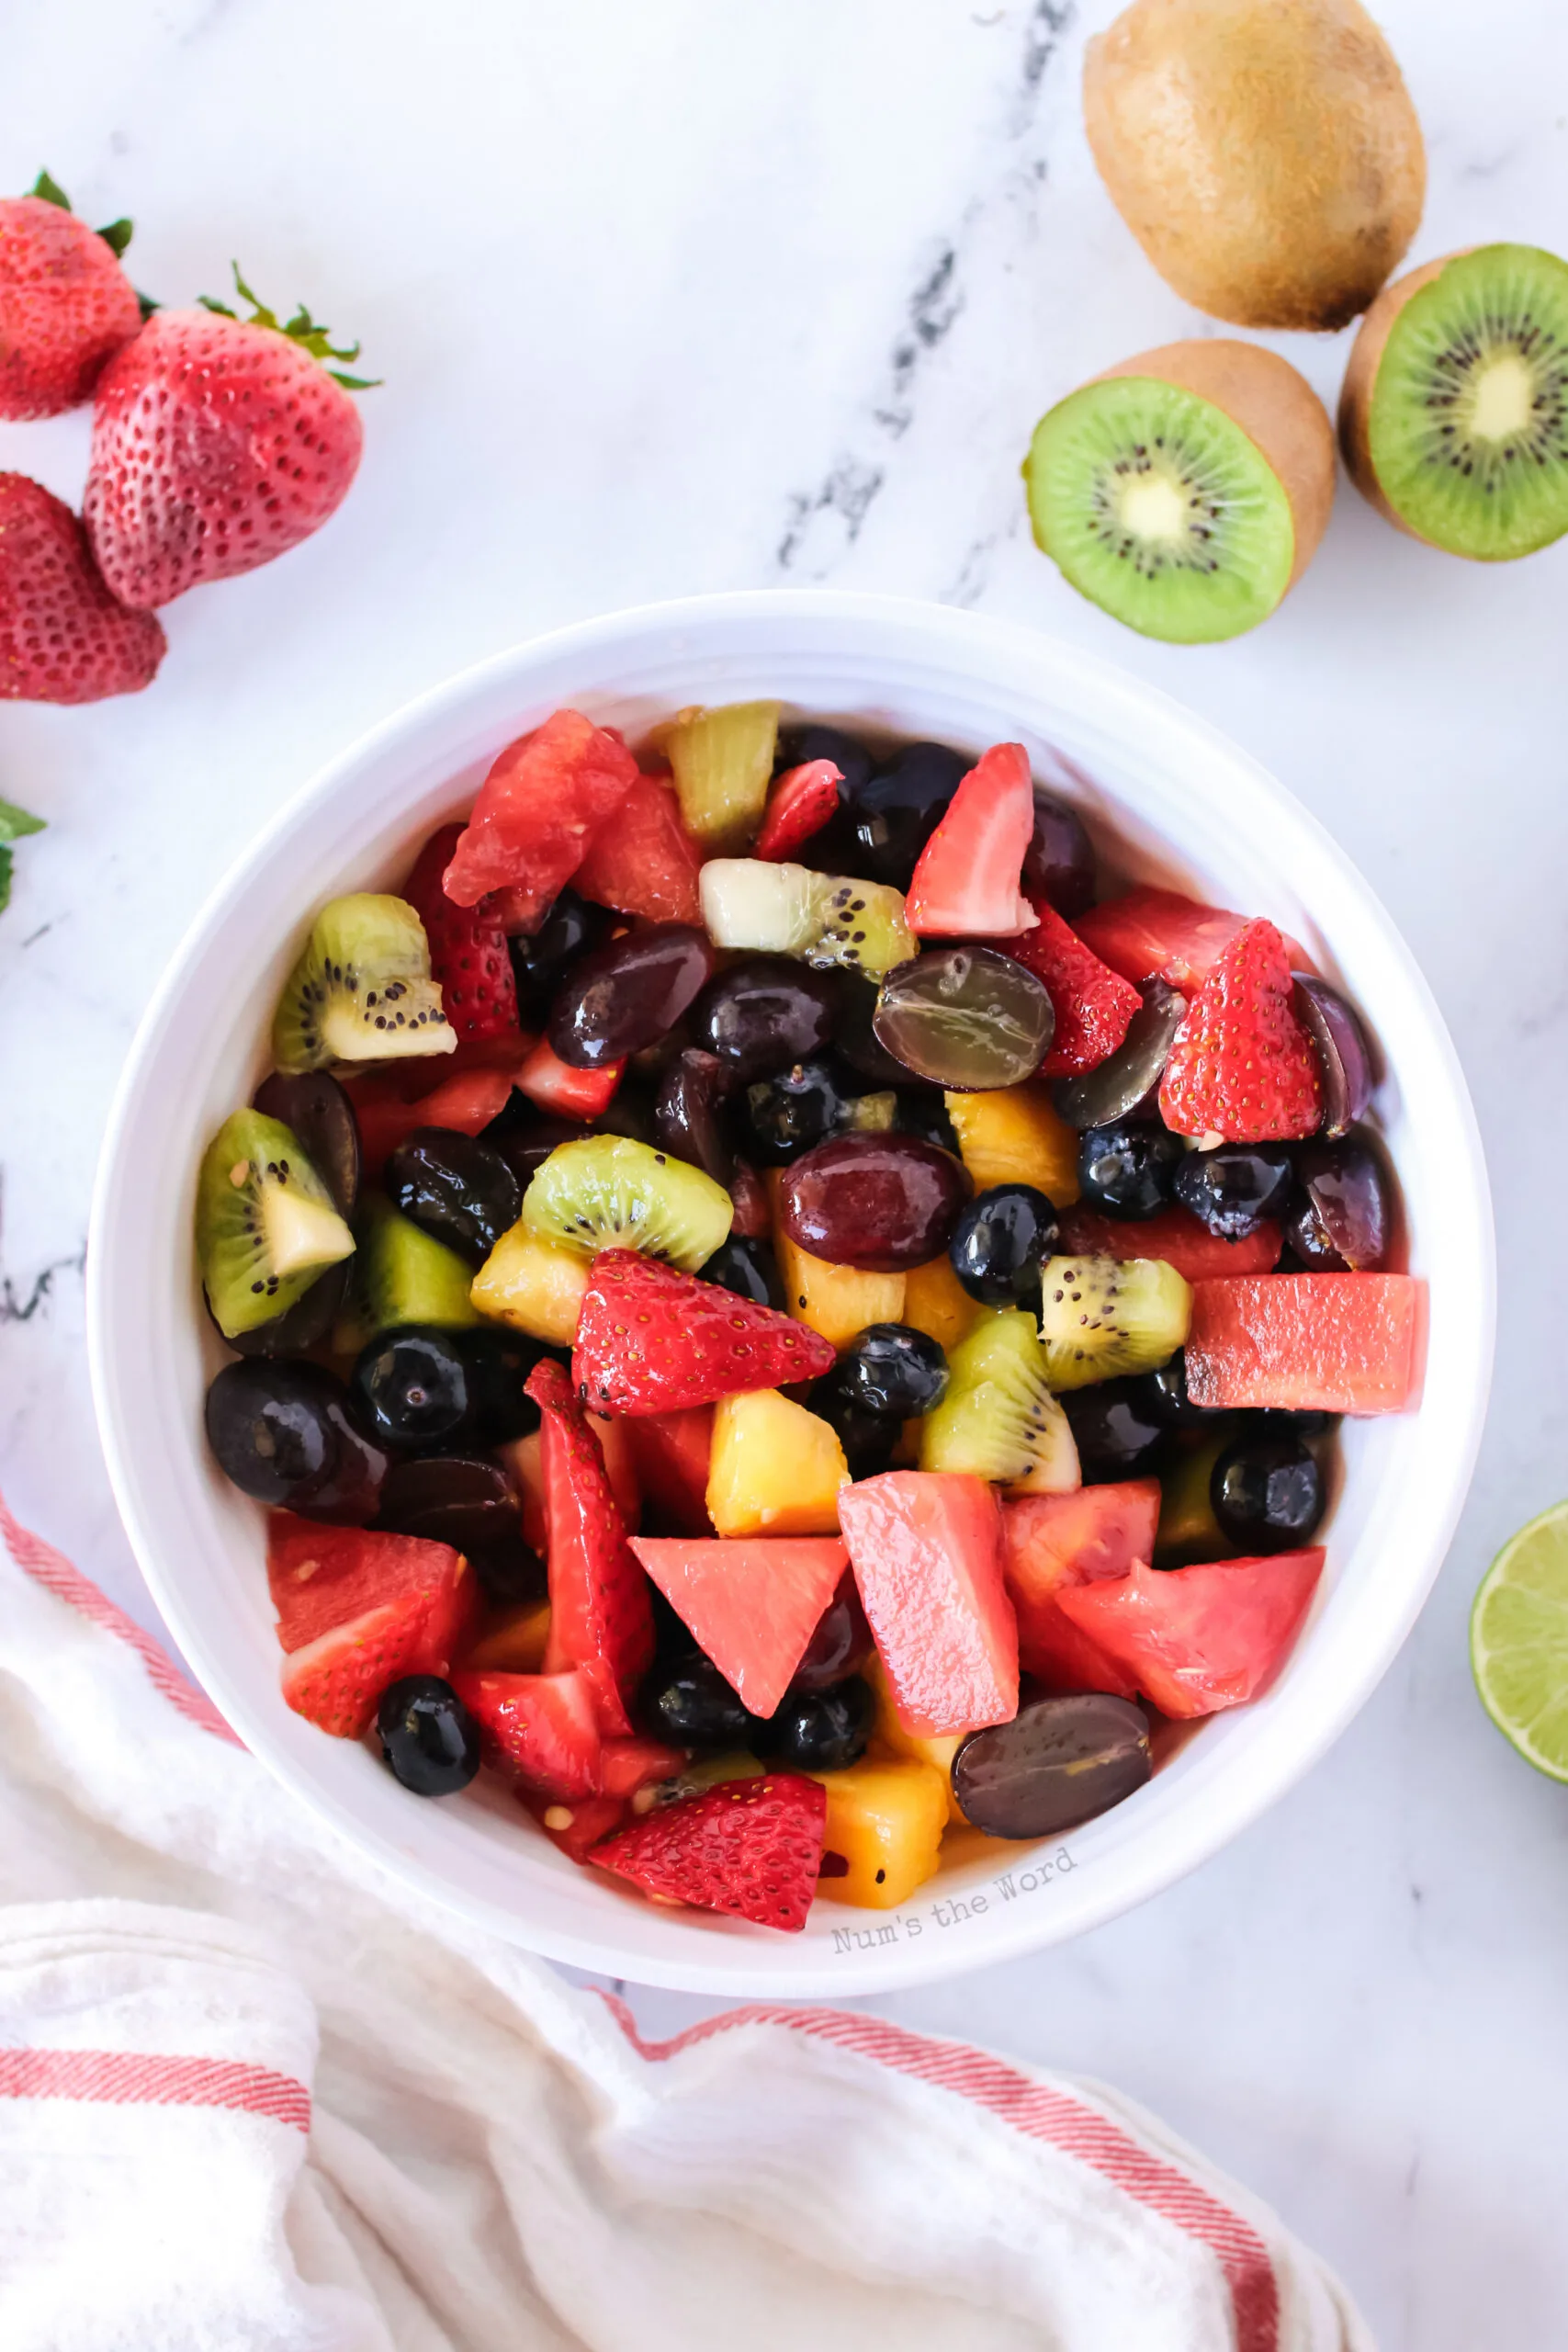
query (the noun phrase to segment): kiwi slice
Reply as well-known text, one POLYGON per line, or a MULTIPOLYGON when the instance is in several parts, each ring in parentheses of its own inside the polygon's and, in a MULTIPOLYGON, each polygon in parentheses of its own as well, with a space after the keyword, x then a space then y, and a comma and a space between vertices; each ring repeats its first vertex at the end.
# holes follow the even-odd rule
POLYGON ((360 893, 332 900, 319 914, 279 1001, 273 1025, 273 1053, 279 1069, 289 1073, 316 1069, 337 1061, 363 1062, 452 1052, 457 1040, 444 1012, 440 989, 433 979, 424 927, 412 906, 391 895, 360 893))
POLYGON ((743 847, 753 835, 762 817, 774 762, 780 704, 761 700, 711 708, 692 707, 657 732, 657 741, 670 761, 683 823, 701 844, 715 851, 743 847))
POLYGON ((1537 247, 1507 243, 1484 246, 1428 264, 1383 291, 1363 322, 1348 368, 1340 408, 1340 436, 1352 479, 1373 504, 1408 533, 1450 552, 1479 560, 1504 560, 1532 552, 1568 532, 1568 263, 1537 247))
POLYGON ((919 944, 908 924, 904 894, 893 888, 846 876, 821 874, 797 864, 737 858, 715 858, 702 867, 699 885, 705 925, 716 946, 799 956, 810 966, 857 970, 877 978, 919 953, 919 944))
POLYGON ((199 1170, 196 1214, 196 1244, 200 1271, 213 1317, 226 1338, 247 1332, 281 1317, 299 1301, 323 1270, 351 1256, 355 1238, 291 1129, 276 1119, 247 1108, 231 1115, 209 1146, 199 1170))
POLYGON ((1047 1363, 1032 1316, 1020 1309, 989 1315, 949 1356, 949 1383, 941 1403, 920 1422, 920 1469, 971 1475, 1001 1484, 1011 1494, 1046 1493, 1076 1489, 1080 1476, 1076 1444, 1066 1416, 1048 1385, 1047 1363))
POLYGON ((694 1273, 728 1236, 734 1207, 729 1193, 705 1172, 631 1137, 607 1136, 581 1138, 558 1147, 538 1167, 523 1199, 522 1224, 541 1239, 589 1254, 609 1247, 629 1248, 694 1273))
POLYGON ((1272 614, 1316 549, 1332 503, 1335 466, 1333 434, 1320 401, 1298 372, 1272 353, 1228 339, 1166 345, 1129 360, 1068 395, 1040 420, 1023 469, 1034 537, 1078 593, 1145 635, 1177 642, 1208 642, 1237 636, 1272 614))
POLYGON ((383 1197, 376 1193, 364 1200, 356 1224, 357 1250, 348 1295, 332 1335, 335 1353, 355 1353, 385 1330, 416 1324, 459 1329, 483 1320, 469 1298, 475 1272, 464 1259, 400 1213, 383 1197))
POLYGON ((1043 1304, 1041 1329, 1052 1388, 1058 1391, 1076 1388, 1114 1376, 1142 1373, 1162 1366, 1187 1340, 1191 1310, 1190 1286, 1176 1269, 1162 1260, 1138 1259, 1124 1261, 1089 1255, 1048 1259, 1041 1269, 1043 1304))

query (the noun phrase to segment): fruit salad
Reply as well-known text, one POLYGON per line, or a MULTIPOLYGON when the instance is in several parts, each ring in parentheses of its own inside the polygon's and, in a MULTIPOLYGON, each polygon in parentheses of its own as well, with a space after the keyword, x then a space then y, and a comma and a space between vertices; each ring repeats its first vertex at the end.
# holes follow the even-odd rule
POLYGON ((501 752, 467 818, 412 844, 398 889, 340 896, 316 911, 276 1009, 269 1076, 212 1137, 199 1174, 195 1241, 209 1313, 230 1354, 207 1392, 206 1435, 220 1470, 270 1514, 266 1559, 287 1703, 329 1736, 365 1743, 414 1799, 450 1797, 488 1771, 570 1860, 648 1897, 798 1931, 813 1902, 897 1906, 953 1855, 1073 1827, 1135 1793, 1179 1724, 1251 1701, 1280 1670, 1314 1600, 1338 1417, 1411 1408, 1421 1374, 1422 1284, 1399 1268, 1397 1195, 1372 1125, 1373 1061, 1357 1012, 1275 925, 1154 887, 1101 896, 1096 847, 1057 768, 1040 785, 1024 749, 865 740, 761 703, 683 710, 638 745, 567 708, 501 752))

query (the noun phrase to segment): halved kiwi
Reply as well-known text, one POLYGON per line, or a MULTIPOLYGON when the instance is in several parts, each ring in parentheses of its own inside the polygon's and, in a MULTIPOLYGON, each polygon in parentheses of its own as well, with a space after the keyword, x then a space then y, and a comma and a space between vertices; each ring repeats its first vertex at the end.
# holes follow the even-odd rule
POLYGON ((337 1061, 362 1062, 452 1052, 457 1040, 443 1011, 441 991, 433 979, 423 924, 412 906, 391 895, 361 893, 333 899, 320 913, 279 1000, 273 1028, 273 1051, 280 1071, 310 1071, 337 1061))
POLYGON ((1077 1488, 1080 1476, 1075 1440, 1064 1411, 1048 1385, 1047 1363, 1033 1317, 1021 1309, 990 1315, 949 1354, 949 1384, 940 1404, 920 1421, 920 1469, 968 1474, 999 1483, 1013 1494, 1058 1492, 1077 1488))
POLYGON ((1537 247, 1508 243, 1483 246, 1428 263, 1384 290, 1366 315, 1353 348, 1341 396, 1339 427, 1346 461, 1357 487, 1384 515, 1413 537, 1477 561, 1507 560, 1535 551, 1568 532, 1568 263, 1537 247))
POLYGON ((877 978, 919 953, 919 943, 908 927, 904 894, 890 886, 819 873, 795 863, 715 857, 703 865, 699 885, 705 925, 716 946, 796 956, 817 968, 842 967, 877 978))
POLYGON ((730 1194, 702 1170, 632 1138, 608 1136, 581 1138, 558 1146, 537 1169, 524 1197, 522 1225, 541 1239, 590 1254, 612 1246, 637 1250, 694 1273, 728 1237, 734 1214, 730 1194))
POLYGON ((355 1238, 292 1130, 279 1121, 247 1108, 231 1115, 209 1146, 199 1171, 196 1212, 196 1249, 209 1303, 220 1330, 230 1338, 274 1321, 297 1303, 324 1270, 352 1255, 355 1238))
POLYGON ((1023 469, 1034 537, 1078 593, 1145 635, 1178 642, 1209 642, 1243 634, 1274 611, 1317 548, 1332 504, 1335 468, 1333 431, 1318 398, 1294 368, 1273 353, 1225 338, 1174 344, 1137 356, 1079 388, 1048 412, 1037 426, 1023 469))
POLYGON ((1073 1389, 1112 1377, 1156 1369, 1186 1342, 1190 1319, 1191 1290, 1180 1273, 1165 1261, 1083 1256, 1049 1258, 1043 1266, 1041 1332, 1051 1385, 1055 1391, 1073 1389))

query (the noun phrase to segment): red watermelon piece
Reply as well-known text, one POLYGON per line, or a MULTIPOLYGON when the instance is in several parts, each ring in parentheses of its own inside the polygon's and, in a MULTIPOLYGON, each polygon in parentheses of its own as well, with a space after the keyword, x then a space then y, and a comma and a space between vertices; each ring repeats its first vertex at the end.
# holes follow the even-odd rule
POLYGON ((1135 1560, 1151 1561, 1162 1496, 1157 1478, 1083 1487, 1067 1494, 1032 1496, 1002 1504, 1007 1585, 1017 1612, 1021 1667, 1055 1691, 1099 1690, 1130 1698, 1135 1693, 1124 1671, 1056 1605, 1061 1589, 1124 1576, 1135 1560))
POLYGON ((1426 1283, 1404 1273, 1307 1273, 1199 1282, 1194 1285, 1191 1326, 1185 1351, 1189 1396, 1205 1408, 1320 1410, 1360 1416, 1404 1410, 1417 1401, 1421 1383, 1426 1317, 1426 1283))
POLYGON ((472 907, 490 891, 506 891, 505 906, 496 913, 509 929, 527 931, 537 922, 564 886, 575 876, 592 839, 626 797, 637 775, 637 761, 619 736, 570 709, 562 709, 500 752, 480 787, 471 816, 444 876, 445 894, 457 906, 472 907))
POLYGON ((1058 1248, 1064 1255, 1094 1254, 1161 1260, 1172 1265, 1190 1284, 1213 1278, 1265 1273, 1276 1266, 1284 1243, 1281 1227, 1266 1219, 1246 1238, 1230 1242, 1212 1233, 1187 1209, 1176 1206, 1136 1223, 1108 1218, 1080 1201, 1060 1212, 1058 1248))
POLYGON ((1078 1628, 1122 1668, 1136 1690, 1168 1716, 1182 1718, 1203 1715, 1250 1701, 1269 1685, 1293 1645, 1310 1604, 1326 1555, 1321 1546, 1297 1552, 1159 1571, 1135 1562, 1126 1577, 1063 1589, 1058 1605, 1078 1628))
POLYGON ((1017 1713, 1019 1657, 1016 1618, 1004 1578, 1000 1509, 993 1488, 976 1476, 906 1471, 887 1473, 840 1490, 840 1523, 866 1616, 906 1730, 921 1736, 945 1736, 1010 1720, 1017 1713))
POLYGON ((575 1068, 563 1063, 542 1036, 519 1066, 513 1081, 517 1090, 540 1107, 567 1118, 589 1121, 601 1115, 608 1107, 619 1085, 626 1064, 618 1061, 594 1070, 575 1068))
POLYGON ((631 1545, 640 1563, 702 1647, 752 1713, 767 1718, 777 1709, 847 1564, 846 1545, 837 1538, 710 1539, 636 1538, 631 1545))
POLYGON ((594 834, 572 883, 581 896, 601 905, 653 922, 703 922, 697 878, 702 861, 700 852, 682 824, 673 788, 655 776, 638 773, 610 819, 594 834))

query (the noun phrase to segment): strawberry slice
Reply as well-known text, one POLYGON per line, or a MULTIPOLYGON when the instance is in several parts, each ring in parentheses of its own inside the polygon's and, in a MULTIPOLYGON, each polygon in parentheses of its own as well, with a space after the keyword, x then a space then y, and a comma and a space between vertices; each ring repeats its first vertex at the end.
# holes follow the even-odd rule
POLYGON ((803 1929, 817 1884, 821 1860, 828 1795, 819 1782, 797 1774, 770 1774, 755 1779, 729 1781, 645 1815, 593 1849, 591 1860, 649 1894, 735 1916, 790 1932, 803 1929))
POLYGON ((683 826, 673 788, 654 776, 638 773, 612 817, 594 833, 573 882, 581 897, 622 912, 653 921, 701 924, 702 915, 697 878, 702 860, 699 849, 683 826))
POLYGON ((526 1807, 555 1845, 579 1865, 587 1863, 593 1849, 626 1820, 628 1808, 624 1800, 606 1795, 596 1795, 567 1804, 535 1794, 524 1788, 519 1792, 526 1807))
MULTIPOLYGON (((1082 912, 1075 923, 1080 940, 1111 968, 1135 984, 1157 975, 1190 997, 1201 987, 1223 951, 1245 926, 1247 918, 1162 888, 1140 888, 1082 912)), ((1286 936, 1285 944, 1292 969, 1313 971, 1313 962, 1298 943, 1286 936)))
POLYGON ((907 898, 906 911, 910 927, 920 936, 1010 939, 1033 927, 1037 917, 1019 888, 1023 863, 1033 834, 1034 805, 1030 762, 1021 745, 1006 743, 991 747, 960 783, 951 803, 919 856, 907 898))
POLYGON ((366 1611, 292 1651, 285 1659, 281 1679, 282 1694, 288 1707, 331 1736, 350 1739, 361 1738, 372 1720, 383 1691, 405 1675, 442 1672, 440 1658, 431 1656, 426 1613, 417 1600, 410 1597, 366 1611))
POLYGON ((440 829, 425 844, 400 894, 419 915, 426 932, 433 976, 441 988, 444 1010, 461 1044, 512 1036, 521 1045, 515 983, 504 932, 479 908, 457 907, 443 890, 442 878, 465 829, 455 823, 440 829))
POLYGON ((829 759, 818 759, 795 766, 778 777, 768 802, 762 827, 751 854, 758 859, 779 862, 792 859, 799 847, 824 827, 839 807, 842 771, 829 759))
POLYGON ((608 1249, 597 1256, 582 1302, 572 1362, 572 1377, 581 1396, 596 1411, 640 1416, 675 1412, 739 1392, 789 1385, 818 1376, 832 1367, 836 1354, 831 1342, 793 1318, 630 1251, 608 1249))
POLYGON ((594 1687, 591 1676, 581 1669, 535 1674, 480 1671, 461 1672, 452 1677, 452 1686, 478 1723, 484 1761, 509 1773, 544 1798, 567 1802, 597 1794, 600 1787, 601 1739, 594 1687))
POLYGON ((540 1038, 514 1074, 513 1085, 537 1105, 569 1118, 589 1120, 598 1116, 607 1108, 619 1085, 626 1063, 617 1062, 592 1070, 574 1068, 558 1059, 545 1038, 540 1038))
POLYGON ((1100 961, 1043 898, 1029 898, 1037 927, 1020 937, 993 939, 989 944, 1020 962, 1043 982, 1051 999, 1055 1019, 1052 1046, 1039 1071, 1043 1078, 1078 1075, 1096 1068, 1122 1045, 1132 1019, 1143 1002, 1137 989, 1100 961))
POLYGON ((545 1660, 547 1675, 570 1667, 582 1668, 593 1684, 604 1734, 614 1736, 631 1732, 628 1706, 653 1655, 654 1631, 649 1583, 632 1551, 605 1470, 603 1453, 563 1367, 549 1358, 536 1363, 525 1386, 543 1415, 543 1466, 549 1541, 547 1566, 552 1617, 545 1660))
POLYGON ((1176 1033, 1160 1087, 1159 1108, 1168 1125, 1179 1134, 1244 1142, 1303 1137, 1315 1131, 1323 1116, 1321 1064, 1292 1010, 1292 982, 1283 940, 1272 923, 1259 919, 1247 924, 1223 950, 1176 1033))
POLYGON ((615 731, 600 728, 570 707, 554 713, 541 727, 507 746, 491 764, 445 876, 445 894, 457 906, 473 907, 490 891, 505 889, 509 928, 529 931, 577 872, 591 840, 624 799, 638 772, 634 756, 615 731))
POLYGON ((602 1747, 599 1775, 602 1792, 610 1798, 630 1800, 643 1788, 670 1780, 684 1769, 687 1759, 686 1751, 644 1736, 604 1739, 602 1747))
POLYGON ((512 1074, 502 1069, 456 1072, 427 1094, 408 1102, 391 1077, 378 1073, 349 1080, 347 1088, 359 1134, 362 1176, 378 1179, 392 1151, 418 1126, 435 1126, 476 1137, 505 1107, 513 1091, 512 1074))
POLYGON ((268 1577, 281 1645, 288 1654, 282 1678, 283 1697, 292 1709, 333 1736, 356 1738, 366 1730, 382 1693, 393 1680, 412 1672, 443 1675, 471 1637, 479 1608, 478 1588, 466 1558, 445 1544, 362 1529, 330 1526, 277 1511, 268 1522, 268 1577))
POLYGON ((1264 1220, 1245 1238, 1232 1241, 1212 1234, 1187 1209, 1174 1206, 1132 1227, 1124 1219, 1111 1219, 1080 1202, 1064 1208, 1059 1217, 1057 1249, 1064 1255, 1135 1256, 1165 1261, 1191 1283, 1229 1275, 1270 1273, 1278 1262, 1283 1245, 1283 1230, 1276 1221, 1264 1220))

